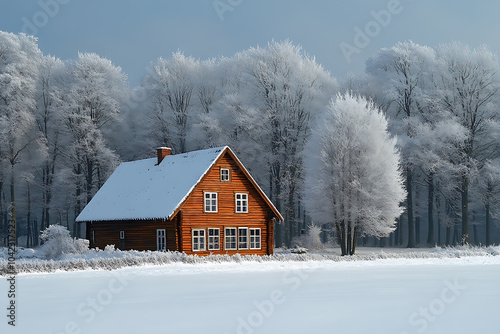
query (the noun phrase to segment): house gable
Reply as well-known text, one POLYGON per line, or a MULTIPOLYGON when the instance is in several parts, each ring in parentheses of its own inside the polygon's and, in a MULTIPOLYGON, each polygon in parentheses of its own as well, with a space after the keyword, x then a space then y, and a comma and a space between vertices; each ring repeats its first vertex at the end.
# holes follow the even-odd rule
POLYGON ((269 254, 273 252, 273 218, 280 219, 281 215, 277 216, 267 202, 267 197, 262 196, 260 188, 256 187, 246 171, 228 149, 217 161, 196 186, 178 210, 181 215, 182 225, 179 229, 181 234, 181 239, 180 243, 182 251, 191 252, 201 255, 209 255, 211 250, 193 251, 193 231, 205 230, 208 236, 208 229, 217 229, 220 236, 220 248, 217 253, 233 254, 237 253, 244 254, 269 254), (225 228, 235 228, 237 231, 242 228, 259 230, 262 244, 258 249, 240 249, 228 250, 225 241, 225 228), (206 212, 204 207, 205 193, 217 193, 217 212, 206 212), (248 212, 236 212, 235 194, 246 194, 248 202, 248 212), (221 180, 221 169, 229 170, 229 181, 221 180))
POLYGON ((231 209, 228 208, 229 204, 227 200, 229 193, 234 194, 238 192, 246 192, 252 195, 249 199, 249 205, 258 203, 263 208, 267 207, 272 212, 276 219, 281 221, 284 219, 279 212, 236 156, 229 147, 225 147, 223 151, 217 159, 185 198, 183 202, 179 204, 175 211, 170 215, 169 219, 173 219, 180 210, 187 205, 194 209, 193 205, 200 205, 199 214, 205 214, 203 206, 204 201, 203 192, 217 192, 221 191, 226 193, 223 198, 219 196, 218 201, 223 204, 219 211, 226 213, 235 213, 233 204, 231 209), (229 170, 229 180, 221 180, 221 169, 229 170), (196 197, 195 202, 189 200, 194 196, 196 197))

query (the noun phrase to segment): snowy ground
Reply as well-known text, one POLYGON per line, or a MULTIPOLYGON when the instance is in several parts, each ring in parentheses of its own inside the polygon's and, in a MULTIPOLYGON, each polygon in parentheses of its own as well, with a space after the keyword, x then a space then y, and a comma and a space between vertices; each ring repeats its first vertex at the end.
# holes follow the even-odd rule
MULTIPOLYGON (((211 262, 192 264, 176 263, 125 268, 113 271, 93 270, 65 272, 18 274, 17 279, 17 300, 16 329, 9 327, 5 315, 0 326, 0 332, 37 333, 218 333, 222 334, 245 333, 396 333, 492 333, 498 330, 496 315, 500 298, 500 256, 476 256, 478 257, 411 259, 388 259, 348 262, 324 261, 254 262, 250 261, 221 263, 211 262)), ((0 283, 0 302, 7 306, 7 279, 2 277, 0 283)))

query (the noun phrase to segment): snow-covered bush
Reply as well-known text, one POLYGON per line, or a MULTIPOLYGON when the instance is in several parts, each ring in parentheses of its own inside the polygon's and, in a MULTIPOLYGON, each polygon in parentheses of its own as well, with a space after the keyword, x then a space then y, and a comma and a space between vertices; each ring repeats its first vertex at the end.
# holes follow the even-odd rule
POLYGON ((322 231, 320 227, 315 225, 311 225, 308 230, 306 234, 294 239, 293 243, 295 247, 302 247, 311 250, 319 250, 324 248, 324 244, 322 243, 320 235, 322 231))
POLYGON ((41 232, 40 238, 43 243, 39 250, 44 258, 55 259, 64 254, 81 254, 86 252, 89 248, 89 241, 84 239, 71 238, 69 230, 65 227, 60 225, 51 225, 41 232))

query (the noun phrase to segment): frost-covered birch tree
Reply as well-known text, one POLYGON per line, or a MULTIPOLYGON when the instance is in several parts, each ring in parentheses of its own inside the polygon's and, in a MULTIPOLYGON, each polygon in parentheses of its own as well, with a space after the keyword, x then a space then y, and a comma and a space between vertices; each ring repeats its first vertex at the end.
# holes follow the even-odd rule
POLYGON ((50 215, 53 196, 53 188, 54 180, 57 170, 57 163, 61 153, 62 147, 61 139, 64 125, 62 121, 61 102, 63 91, 62 83, 65 72, 65 64, 60 60, 51 56, 44 56, 41 61, 39 67, 39 77, 37 90, 36 117, 36 121, 38 128, 44 139, 47 149, 47 155, 42 168, 40 177, 40 187, 42 194, 41 223, 41 228, 47 228, 50 224, 50 215))
MULTIPOLYGON (((320 110, 326 106, 328 98, 336 87, 336 83, 330 76, 314 59, 303 52, 300 46, 293 45, 290 41, 270 43, 267 48, 251 48, 235 56, 239 78, 234 94, 226 96, 226 104, 236 118, 239 131, 243 133, 236 145, 241 151, 254 150, 259 157, 260 171, 265 170, 268 177, 269 192, 272 200, 285 215, 285 244, 289 245, 292 237, 297 234, 296 217, 297 197, 303 177, 303 149, 310 132, 310 122, 320 110)), ((276 242, 279 247, 283 243, 281 225, 276 226, 276 242)))
POLYGON ((122 95, 125 88, 126 77, 122 72, 121 68, 113 65, 110 60, 101 57, 93 53, 80 53, 77 61, 67 65, 71 74, 64 97, 65 112, 64 121, 67 129, 68 141, 65 151, 65 158, 71 165, 73 182, 75 186, 75 216, 80 212, 84 205, 90 201, 96 190, 100 188, 107 178, 117 165, 119 158, 109 146, 105 136, 106 130, 110 128, 114 122, 120 122, 119 115, 121 108, 122 95))
POLYGON ((25 170, 21 165, 31 158, 30 153, 42 152, 44 148, 42 139, 36 128, 34 112, 36 100, 35 94, 38 77, 38 65, 42 55, 38 48, 36 38, 21 34, 17 35, 0 31, 0 163, 2 167, 0 171, 0 199, 2 196, 3 184, 6 180, 10 187, 9 218, 15 233, 17 226, 16 199, 16 190, 18 186, 16 182, 25 170))
POLYGON ((406 202, 406 209, 408 225, 408 247, 415 247, 415 229, 414 176, 415 162, 412 158, 414 153, 415 135, 415 130, 422 121, 422 109, 427 98, 425 88, 426 80, 430 77, 428 71, 433 69, 432 65, 435 58, 434 49, 409 42, 398 42, 394 47, 387 49, 382 49, 368 60, 366 71, 371 75, 373 80, 380 83, 383 98, 390 107, 386 110, 391 118, 390 128, 392 133, 398 136, 399 144, 403 157, 406 180, 407 197, 406 202))
POLYGON ((441 66, 441 85, 438 90, 439 98, 443 108, 456 118, 463 128, 467 130, 467 135, 457 148, 460 159, 457 163, 461 171, 460 189, 461 199, 461 219, 462 225, 461 238, 463 243, 469 243, 469 205, 470 201, 469 194, 471 184, 488 159, 495 159, 500 153, 499 119, 496 98, 499 88, 499 64, 496 56, 485 47, 474 49, 460 43, 452 43, 439 47, 438 54, 441 66))
POLYGON ((320 223, 328 223, 335 229, 340 243, 342 255, 354 255, 357 237, 361 235, 369 235, 379 237, 387 236, 394 230, 395 220, 404 211, 400 204, 406 196, 400 165, 400 156, 396 146, 396 140, 389 135, 387 120, 381 111, 371 102, 362 97, 347 94, 338 96, 331 103, 309 142, 306 152, 306 176, 305 199, 306 206, 313 220, 320 223))
MULTIPOLYGON (((151 64, 150 69, 144 80, 144 87, 146 90, 149 101, 149 120, 151 139, 156 146, 161 145, 172 147, 176 153, 183 153, 187 151, 187 146, 188 134, 192 125, 192 118, 193 118, 191 105, 192 95, 196 87, 194 76, 199 67, 199 62, 193 58, 184 56, 179 50, 169 59, 160 58, 155 62, 151 64)), ((207 100, 206 108, 210 108, 210 104, 207 100)), ((210 94, 209 89, 206 94, 210 94)))

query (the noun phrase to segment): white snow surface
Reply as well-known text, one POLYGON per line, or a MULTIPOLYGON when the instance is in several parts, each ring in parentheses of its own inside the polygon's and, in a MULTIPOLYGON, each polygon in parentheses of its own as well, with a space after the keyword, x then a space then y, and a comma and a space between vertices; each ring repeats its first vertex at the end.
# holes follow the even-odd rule
MULTIPOLYGON (((202 333, 208 334, 305 333, 390 333, 401 334, 424 333, 497 333, 497 312, 500 293, 498 282, 500 275, 500 256, 475 257, 430 259, 387 259, 371 261, 338 262, 330 261, 279 262, 246 262, 152 265, 110 271, 98 270, 29 274, 20 274, 16 277, 17 307, 16 329, 9 326, 6 319, 0 323, 0 333, 202 333)), ((8 281, 4 277, 0 281, 1 301, 7 306, 8 281)))
POLYGON ((226 147, 220 147, 197 151, 181 154, 166 156, 158 166, 156 158, 121 163, 76 219, 78 221, 134 220, 149 219, 168 219, 189 194, 224 151, 226 147))

